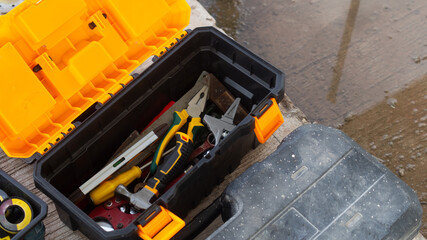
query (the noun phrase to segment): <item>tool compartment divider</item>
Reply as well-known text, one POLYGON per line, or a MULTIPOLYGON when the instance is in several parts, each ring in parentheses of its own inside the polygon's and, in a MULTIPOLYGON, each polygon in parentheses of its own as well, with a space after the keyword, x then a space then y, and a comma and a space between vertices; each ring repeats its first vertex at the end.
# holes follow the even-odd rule
MULTIPOLYGON (((129 135, 134 130, 142 131, 149 122, 171 101, 176 101, 193 87, 200 74, 204 71, 212 73, 223 83, 225 78, 233 79, 253 95, 252 99, 246 94, 234 89, 233 94, 242 99, 243 106, 249 110, 265 99, 274 98, 281 102, 284 91, 284 74, 213 28, 199 28, 193 31, 173 48, 162 56, 150 67, 93 114, 37 163, 35 171, 35 182, 37 187, 54 200, 62 221, 74 229, 78 229, 90 238, 119 239, 126 236, 132 239, 137 237, 135 224, 114 232, 105 232, 81 210, 68 199, 72 192, 101 169, 114 152, 129 135), (267 88, 273 84, 274 88, 267 88)), ((242 157, 257 144, 254 129, 254 118, 248 115, 229 135, 192 169, 171 188, 158 198, 154 204, 161 205, 182 218, 206 196, 230 172, 238 166, 242 157)))

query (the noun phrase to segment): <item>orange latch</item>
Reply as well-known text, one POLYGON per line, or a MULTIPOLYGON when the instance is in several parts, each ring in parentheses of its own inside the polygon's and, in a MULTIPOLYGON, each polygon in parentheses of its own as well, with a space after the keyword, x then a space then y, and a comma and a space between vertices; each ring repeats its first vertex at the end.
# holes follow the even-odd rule
POLYGON ((283 124, 284 120, 278 105, 275 99, 271 98, 263 105, 259 108, 260 110, 254 115, 255 121, 255 128, 254 130, 258 140, 262 144, 266 142, 271 135, 283 124))
POLYGON ((185 226, 185 222, 177 216, 168 210, 160 206, 160 212, 154 211, 143 221, 148 222, 145 226, 138 225, 138 234, 142 239, 147 240, 167 240, 173 237, 185 226))

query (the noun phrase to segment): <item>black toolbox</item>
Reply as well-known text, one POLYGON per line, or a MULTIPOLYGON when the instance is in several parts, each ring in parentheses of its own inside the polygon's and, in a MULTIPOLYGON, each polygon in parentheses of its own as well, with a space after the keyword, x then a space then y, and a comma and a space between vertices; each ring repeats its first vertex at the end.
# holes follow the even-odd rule
MULTIPOLYGON (((149 216, 160 205, 182 218, 228 174, 236 168, 245 154, 263 142, 279 127, 283 120, 277 104, 284 97, 284 74, 213 27, 200 28, 185 32, 180 30, 189 21, 189 7, 184 0, 161 0, 149 2, 105 0, 101 2, 90 0, 74 0, 70 1, 46 0, 39 2, 27 0, 6 16, 19 23, 10 27, 18 29, 19 42, 0 43, 0 55, 15 59, 17 64, 4 69, 6 78, 20 69, 24 83, 16 88, 22 88, 13 99, 18 105, 12 110, 9 105, 1 106, 0 112, 5 114, 0 126, 0 142, 8 155, 16 157, 28 157, 32 153, 30 160, 37 159, 34 178, 37 187, 53 200, 61 220, 73 230, 79 230, 91 239, 138 239, 138 226, 146 220, 142 214, 131 226, 111 232, 106 232, 69 199, 76 189, 100 170, 128 136, 135 130, 141 131, 172 101, 176 101, 192 88, 203 71, 211 73, 223 83, 234 96, 241 99, 241 105, 250 112, 225 139, 218 144, 169 190, 160 196, 146 212, 149 216), (155 63, 141 74, 131 72, 152 54, 155 63), (28 118, 29 125, 12 115, 14 111, 28 118), (57 17, 59 23, 49 21, 51 15, 57 17), (41 112, 28 111, 28 105, 41 112), (59 8, 63 9, 62 15, 55 12, 59 8), (281 121, 271 117, 280 115, 281 121), (76 82, 71 85, 67 83, 70 79, 76 82), (128 16, 138 11, 138 15, 128 16), (117 58, 111 61, 113 55, 117 58)), ((1 63, 12 65, 5 61, 1 63)))
POLYGON ((0 189, 4 191, 10 198, 17 197, 25 200, 31 206, 32 214, 32 221, 22 230, 20 230, 18 234, 14 235, 11 239, 16 240, 20 239, 35 240, 40 240, 44 239, 44 235, 45 229, 42 221, 46 217, 47 213, 47 204, 23 186, 14 179, 0 169, 0 189))
MULTIPOLYGON (((139 76, 104 106, 91 115, 88 119, 42 158, 37 164, 35 172, 35 185, 54 201, 61 220, 73 230, 79 230, 92 239, 137 238, 135 225, 113 232, 105 232, 91 219, 67 198, 92 175, 101 169, 114 152, 132 131, 136 129, 141 131, 171 100, 177 100, 192 87, 203 70, 213 74, 227 86, 235 96, 240 97, 245 108, 256 111, 256 107, 265 104, 271 97, 281 101, 284 93, 284 75, 279 71, 214 28, 209 27, 196 29, 145 72, 139 76)), ((238 166, 242 157, 250 150, 259 144, 254 132, 255 120, 249 114, 227 138, 212 150, 209 158, 203 159, 182 179, 176 185, 161 196, 155 203, 165 207, 182 218, 228 174, 238 166)))
POLYGON ((285 138, 275 151, 263 161, 255 164, 230 184, 224 192, 222 197, 197 217, 196 223, 191 223, 178 235, 189 240, 192 232, 204 221, 215 218, 215 213, 221 213, 224 223, 212 233, 207 233, 207 239, 257 239, 261 240, 290 239, 390 239, 411 240, 417 235, 421 225, 422 209, 416 193, 405 183, 384 166, 373 156, 363 149, 341 131, 320 125, 306 125, 297 129, 285 138))

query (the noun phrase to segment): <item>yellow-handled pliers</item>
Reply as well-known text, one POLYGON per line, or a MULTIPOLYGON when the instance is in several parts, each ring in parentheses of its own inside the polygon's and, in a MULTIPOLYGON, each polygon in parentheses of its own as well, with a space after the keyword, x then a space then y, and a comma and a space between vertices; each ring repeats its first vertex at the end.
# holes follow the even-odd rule
POLYGON ((158 166, 161 158, 166 147, 173 138, 177 133, 188 121, 191 116, 191 120, 188 126, 188 130, 187 133, 188 137, 192 142, 195 133, 205 126, 202 124, 200 116, 204 109, 208 98, 209 86, 204 86, 190 101, 187 108, 178 113, 178 111, 174 112, 173 121, 169 129, 164 137, 161 141, 154 155, 152 163, 150 168, 150 172, 152 175, 156 173, 157 166, 158 166))

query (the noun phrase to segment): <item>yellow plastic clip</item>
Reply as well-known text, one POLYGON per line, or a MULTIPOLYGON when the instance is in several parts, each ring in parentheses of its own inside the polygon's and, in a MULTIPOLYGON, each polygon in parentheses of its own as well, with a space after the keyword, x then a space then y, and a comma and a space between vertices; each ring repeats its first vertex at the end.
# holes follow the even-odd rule
MULTIPOLYGON (((168 210, 160 206, 161 210, 157 215, 144 226, 138 224, 138 234, 142 239, 147 240, 165 240, 170 239, 176 235, 185 225, 185 222, 174 214, 168 210)), ((147 217, 150 218, 151 216, 147 217)))
POLYGON ((263 106, 255 116, 254 115, 255 121, 255 128, 254 130, 258 140, 262 144, 266 142, 271 135, 284 123, 284 119, 281 113, 278 105, 275 99, 273 98, 263 105, 263 106))

